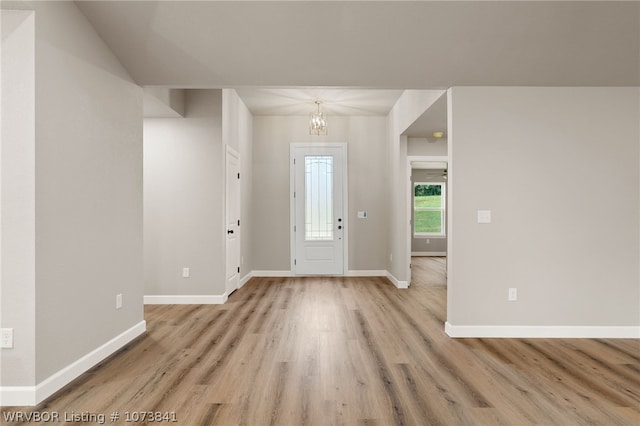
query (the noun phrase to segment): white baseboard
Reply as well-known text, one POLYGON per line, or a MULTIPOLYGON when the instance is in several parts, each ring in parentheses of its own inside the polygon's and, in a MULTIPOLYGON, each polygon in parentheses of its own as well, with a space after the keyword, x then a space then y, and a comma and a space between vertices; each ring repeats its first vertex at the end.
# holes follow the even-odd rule
POLYGON ((447 253, 445 252, 413 252, 412 251, 411 256, 420 257, 442 257, 447 255, 447 253))
POLYGON ((36 393, 36 386, 2 386, 0 389, 0 407, 30 406, 34 406, 38 404, 36 393))
POLYGON ((253 277, 291 277, 296 276, 290 271, 267 270, 264 270, 260 271, 253 271, 252 274, 253 277))
POLYGON ((448 336, 456 338, 640 338, 640 326, 458 326, 445 322, 445 331, 448 336))
POLYGON ((394 275, 387 271, 386 275, 397 288, 402 289, 406 289, 409 287, 407 281, 399 281, 394 275))
POLYGON ((238 288, 242 288, 253 276, 253 272, 248 272, 245 276, 240 279, 238 288))
POLYGON ((142 321, 61 370, 55 373, 37 385, 35 386, 6 386, 0 387, 0 400, 2 406, 33 406, 37 405, 53 394, 108 357, 142 334, 146 332, 146 322, 142 321))
POLYGON ((350 277, 386 277, 387 275, 387 271, 385 270, 349 270, 345 275, 345 276, 350 277))
POLYGON ((228 300, 228 295, 225 293, 221 295, 144 295, 144 304, 148 305, 153 304, 223 304, 228 300))

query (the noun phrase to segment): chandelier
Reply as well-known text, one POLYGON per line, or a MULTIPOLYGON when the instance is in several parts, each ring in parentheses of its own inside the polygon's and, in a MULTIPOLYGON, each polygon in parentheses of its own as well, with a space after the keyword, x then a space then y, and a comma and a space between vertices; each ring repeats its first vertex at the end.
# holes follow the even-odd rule
POLYGON ((318 109, 310 114, 310 120, 309 124, 310 134, 317 135, 327 135, 327 121, 324 113, 320 111, 320 107, 321 101, 316 100, 315 103, 318 109))

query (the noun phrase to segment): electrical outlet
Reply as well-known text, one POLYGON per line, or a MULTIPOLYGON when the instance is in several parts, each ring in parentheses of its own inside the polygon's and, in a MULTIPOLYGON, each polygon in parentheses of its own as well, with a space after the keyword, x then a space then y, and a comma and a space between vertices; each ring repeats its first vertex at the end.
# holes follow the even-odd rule
POLYGON ((185 278, 189 278, 190 276, 190 268, 186 267, 184 267, 182 273, 182 277, 185 278))
POLYGON ((121 309, 123 305, 123 298, 122 294, 117 294, 116 297, 116 309, 121 309))
POLYGON ((517 301, 517 288, 509 288, 508 293, 508 301, 517 301))
POLYGON ((10 349, 13 348, 13 328, 2 328, 0 331, 0 348, 10 349))

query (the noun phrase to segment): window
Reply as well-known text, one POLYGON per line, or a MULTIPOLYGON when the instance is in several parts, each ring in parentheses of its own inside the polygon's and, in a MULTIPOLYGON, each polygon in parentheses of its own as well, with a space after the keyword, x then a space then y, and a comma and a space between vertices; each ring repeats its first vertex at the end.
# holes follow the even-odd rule
POLYGON ((329 241, 333 240, 333 156, 305 156, 305 241, 329 241))
POLYGON ((413 200, 414 204, 414 236, 445 236, 445 208, 446 204, 445 197, 445 184, 441 182, 416 182, 414 185, 414 196, 413 200))

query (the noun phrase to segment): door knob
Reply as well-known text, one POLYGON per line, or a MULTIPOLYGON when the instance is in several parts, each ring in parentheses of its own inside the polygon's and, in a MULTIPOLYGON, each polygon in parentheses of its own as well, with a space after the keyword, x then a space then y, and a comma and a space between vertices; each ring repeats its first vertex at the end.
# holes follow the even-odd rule
POLYGON ((342 227, 341 225, 339 226, 338 227, 339 230, 343 228, 342 227))
POLYGON ((228 234, 232 234, 235 232, 232 230, 228 230, 227 232, 228 234))

